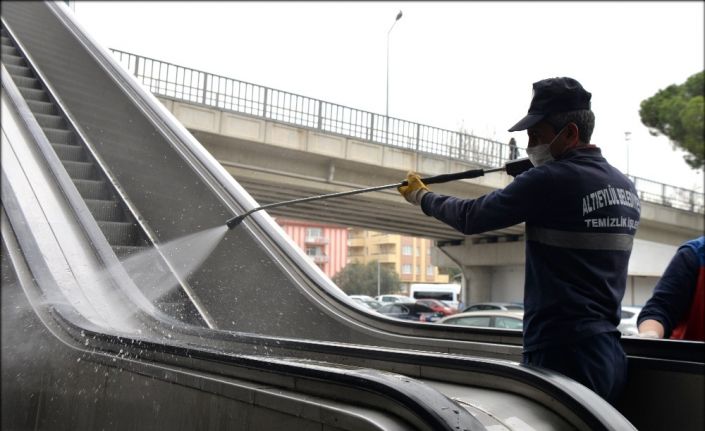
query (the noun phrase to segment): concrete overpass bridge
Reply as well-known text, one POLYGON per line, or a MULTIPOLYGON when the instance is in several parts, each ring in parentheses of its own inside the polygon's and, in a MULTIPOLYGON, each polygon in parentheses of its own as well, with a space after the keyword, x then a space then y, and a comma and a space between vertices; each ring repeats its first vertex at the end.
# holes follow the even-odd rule
MULTIPOLYGON (((505 143, 385 116, 119 51, 113 50, 116 56, 214 156, 260 204, 264 204, 328 193, 395 183, 403 179, 407 171, 412 170, 428 175, 500 166, 510 158, 511 148, 505 143)), ((394 189, 271 209, 271 214, 434 238, 441 252, 436 257, 438 264, 453 262, 461 268, 465 277, 467 300, 520 300, 524 265, 523 224, 480 235, 464 236, 408 205, 394 189)), ((630 285, 624 303, 643 304, 679 243, 703 233, 703 194, 632 176, 642 201, 641 221, 629 269, 630 285)), ((468 198, 477 197, 508 184, 512 178, 503 173, 494 173, 484 177, 433 186, 433 191, 468 198)))

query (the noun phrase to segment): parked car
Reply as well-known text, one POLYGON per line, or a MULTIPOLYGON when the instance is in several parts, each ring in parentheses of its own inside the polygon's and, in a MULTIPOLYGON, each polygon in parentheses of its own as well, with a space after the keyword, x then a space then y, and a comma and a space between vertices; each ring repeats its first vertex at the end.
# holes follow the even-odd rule
POLYGON ((642 307, 628 306, 621 306, 621 319, 618 328, 624 336, 638 335, 637 322, 638 316, 642 309, 642 307))
POLYGON ((382 304, 371 297, 366 295, 349 295, 350 298, 360 303, 364 306, 373 310, 376 310, 382 306, 382 304))
POLYGON ((457 309, 449 306, 442 301, 434 299, 425 298, 416 300, 416 303, 425 305, 429 307, 435 311, 447 316, 457 313, 457 309))
POLYGON ((410 303, 414 303, 415 299, 403 295, 387 294, 378 296, 374 299, 384 304, 399 302, 410 303))
POLYGON ((524 311, 524 307, 522 303, 499 302, 486 302, 484 303, 480 303, 472 304, 466 307, 461 311, 466 312, 475 311, 494 310, 517 311, 524 311))
POLYGON ((432 309, 424 305, 413 302, 397 302, 395 303, 389 303, 379 308, 377 312, 387 316, 400 319, 427 322, 433 322, 437 321, 443 317, 443 314, 436 312, 432 309))
POLYGON ((476 311, 459 313, 440 319, 435 323, 442 324, 475 327, 488 327, 521 330, 523 329, 523 311, 509 310, 487 310, 483 311, 476 311))

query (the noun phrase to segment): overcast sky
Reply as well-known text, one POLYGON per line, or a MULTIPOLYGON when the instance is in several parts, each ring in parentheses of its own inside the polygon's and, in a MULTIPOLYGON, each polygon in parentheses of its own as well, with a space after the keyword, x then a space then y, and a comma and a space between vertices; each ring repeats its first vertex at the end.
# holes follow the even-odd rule
POLYGON ((387 35, 400 9, 404 14, 390 33, 389 112, 391 116, 452 130, 463 128, 473 134, 506 142, 514 135, 521 147, 526 147, 526 133, 505 131, 526 113, 531 97, 531 83, 548 77, 569 76, 578 79, 592 95, 596 121, 592 142, 601 147, 608 160, 621 170, 637 176, 682 187, 703 190, 703 172, 690 169, 665 137, 652 137, 638 119, 639 103, 670 84, 679 84, 704 68, 704 2, 225 2, 78 2, 73 7, 82 25, 105 47, 114 48, 196 69, 373 112, 384 113, 386 107, 387 35), (632 132, 628 148, 625 142, 625 132, 632 132))

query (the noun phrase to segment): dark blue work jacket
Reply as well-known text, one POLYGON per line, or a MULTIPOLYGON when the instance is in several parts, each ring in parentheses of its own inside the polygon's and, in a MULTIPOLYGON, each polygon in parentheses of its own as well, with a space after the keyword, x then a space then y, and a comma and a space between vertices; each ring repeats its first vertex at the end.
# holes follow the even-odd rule
POLYGON ((569 150, 557 160, 533 168, 519 175, 505 188, 475 199, 461 199, 428 192, 421 201, 424 214, 437 218, 465 234, 481 233, 525 222, 526 240, 524 340, 525 352, 569 342, 600 333, 615 331, 620 319, 620 306, 625 290, 629 258, 640 217, 640 202, 632 182, 604 159, 599 148, 591 147, 569 150))

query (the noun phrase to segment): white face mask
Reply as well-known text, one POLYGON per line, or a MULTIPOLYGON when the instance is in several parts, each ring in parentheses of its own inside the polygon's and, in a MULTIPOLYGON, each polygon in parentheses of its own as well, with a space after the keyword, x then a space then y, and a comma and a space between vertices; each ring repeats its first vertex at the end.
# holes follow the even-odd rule
POLYGON ((528 156, 530 160, 534 166, 539 166, 552 161, 555 160, 550 150, 550 148, 553 143, 558 138, 565 128, 564 126, 558 133, 550 143, 537 145, 533 147, 528 147, 526 150, 528 156))
POLYGON ((550 144, 543 144, 527 148, 526 151, 528 156, 530 160, 534 166, 539 166, 546 163, 554 160, 554 159, 550 151, 550 144))

